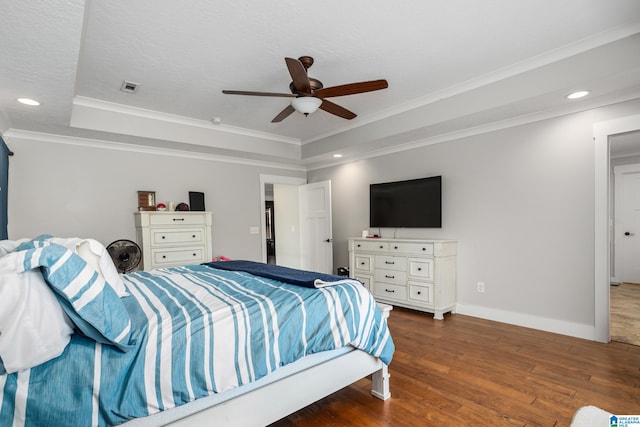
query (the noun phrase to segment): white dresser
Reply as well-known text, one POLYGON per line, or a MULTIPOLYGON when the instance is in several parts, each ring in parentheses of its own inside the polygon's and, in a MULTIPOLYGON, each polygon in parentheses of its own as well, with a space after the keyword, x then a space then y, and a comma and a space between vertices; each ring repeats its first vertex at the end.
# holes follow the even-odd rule
POLYGON ((370 290, 377 301, 433 313, 435 319, 442 320, 444 312, 454 312, 456 302, 456 265, 457 241, 447 240, 393 239, 379 238, 350 238, 349 242, 350 272, 351 276, 359 280, 370 290))
POLYGON ((191 211, 179 212, 165 212, 143 211, 134 213, 137 235, 137 240, 143 251, 143 269, 148 270, 157 268, 191 264, 197 264, 211 261, 212 257, 212 213, 191 211))

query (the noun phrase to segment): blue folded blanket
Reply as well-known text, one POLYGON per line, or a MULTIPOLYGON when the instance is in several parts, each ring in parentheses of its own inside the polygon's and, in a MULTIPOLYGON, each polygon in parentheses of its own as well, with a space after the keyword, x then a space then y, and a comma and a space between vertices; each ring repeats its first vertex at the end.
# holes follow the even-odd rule
POLYGON ((234 260, 230 261, 204 263, 203 265, 219 269, 231 271, 243 271, 254 275, 268 278, 299 286, 311 288, 319 288, 344 283, 356 283, 361 284, 357 280, 335 275, 314 272, 258 262, 242 260, 234 260))

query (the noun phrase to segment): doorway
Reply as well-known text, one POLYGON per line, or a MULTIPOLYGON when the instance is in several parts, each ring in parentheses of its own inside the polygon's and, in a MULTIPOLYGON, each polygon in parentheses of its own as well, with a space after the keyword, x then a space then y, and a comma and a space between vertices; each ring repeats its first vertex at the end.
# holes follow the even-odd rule
MULTIPOLYGON (((275 208, 273 199, 265 201, 265 223, 266 239, 267 263, 272 264, 276 264, 276 246, 275 223, 275 208)), ((273 184, 266 184, 266 191, 270 191, 272 198, 273 184)))
POLYGON ((282 266, 326 273, 333 273, 333 246, 331 212, 331 181, 325 181, 309 184, 304 180, 296 178, 261 175, 261 205, 265 209, 262 218, 262 258, 264 263, 272 263, 282 266))
POLYGON ((262 261, 268 264, 269 260, 268 247, 269 240, 272 240, 274 254, 271 260, 274 264, 279 262, 278 255, 280 255, 280 261, 286 262, 287 252, 278 254, 277 245, 283 245, 287 247, 295 246, 299 241, 299 237, 294 233, 278 233, 278 228, 275 221, 287 221, 287 216, 277 215, 277 210, 283 207, 278 201, 275 194, 274 186, 281 185, 285 188, 289 186, 296 188, 301 185, 306 184, 306 178, 300 178, 261 174, 260 177, 260 205, 265 213, 262 217, 261 235, 262 247, 262 261), (273 221, 269 228, 274 227, 272 229, 273 233, 269 236, 267 230, 267 201, 272 202, 268 204, 273 208, 271 218, 273 221))
POLYGON ((611 186, 612 179, 611 172, 611 142, 616 136, 640 130, 640 115, 636 115, 593 124, 593 130, 595 151, 594 153, 595 187, 594 220, 595 224, 594 237, 594 335, 593 339, 602 342, 610 342, 610 287, 612 276, 612 256, 614 250, 611 237, 613 232, 612 227, 612 200, 613 194, 611 186))
POLYGON ((640 345, 640 259, 640 247, 640 131, 614 135, 610 136, 610 164, 613 180, 611 190, 613 211, 612 212, 612 268, 610 294, 610 340, 640 345))
MULTIPOLYGON (((613 215, 613 239, 614 243, 612 284, 622 282, 640 284, 640 242, 640 163, 616 165, 616 158, 613 157, 615 141, 612 141, 612 168, 614 172, 613 193, 613 204, 614 208, 613 215)), ((640 134, 638 140, 638 149, 640 149, 640 134)), ((629 159, 640 160, 640 156, 629 159)))

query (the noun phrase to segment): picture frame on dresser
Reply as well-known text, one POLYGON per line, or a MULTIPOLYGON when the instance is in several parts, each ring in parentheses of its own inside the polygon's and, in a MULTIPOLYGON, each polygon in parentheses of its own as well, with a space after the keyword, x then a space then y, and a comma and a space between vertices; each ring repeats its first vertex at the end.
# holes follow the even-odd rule
POLYGON ((447 312, 455 313, 456 297, 457 245, 456 240, 415 239, 364 238, 349 238, 349 261, 351 275, 366 286, 377 301, 397 306, 433 313, 434 319, 442 320, 447 312))
POLYGON ((156 211, 156 195, 155 191, 138 191, 138 211, 156 211))
POLYGON ((141 246, 143 254, 143 270, 184 265, 198 264, 211 261, 213 256, 212 243, 212 212, 198 211, 176 211, 172 212, 148 211, 134 212, 137 238, 137 243, 141 246))

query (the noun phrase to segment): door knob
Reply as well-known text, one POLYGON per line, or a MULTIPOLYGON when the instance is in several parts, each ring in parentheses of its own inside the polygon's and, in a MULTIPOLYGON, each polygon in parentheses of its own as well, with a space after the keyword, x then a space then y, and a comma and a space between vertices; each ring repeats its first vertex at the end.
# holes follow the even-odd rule
POLYGON ((632 234, 629 232, 625 232, 624 234, 625 236, 629 236, 632 234))
POLYGON ((324 241, 324 242, 329 243, 333 240, 329 238, 325 240, 324 241))

